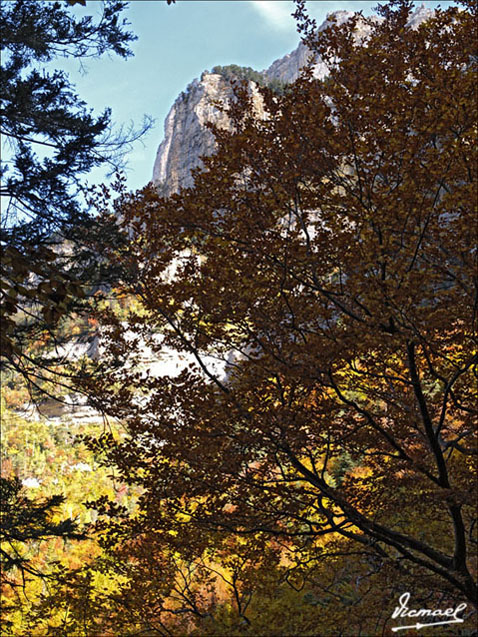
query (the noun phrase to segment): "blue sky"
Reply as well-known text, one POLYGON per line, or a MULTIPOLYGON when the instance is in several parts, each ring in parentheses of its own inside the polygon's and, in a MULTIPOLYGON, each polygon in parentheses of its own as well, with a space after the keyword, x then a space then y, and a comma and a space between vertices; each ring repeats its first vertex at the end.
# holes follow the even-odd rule
MULTIPOLYGON (((150 180, 157 148, 163 137, 163 121, 177 96, 201 72, 216 65, 239 64, 261 70, 268 67, 273 61, 295 49, 299 40, 293 17, 294 3, 286 0, 179 0, 173 5, 167 5, 165 0, 133 0, 124 14, 131 23, 131 30, 139 37, 132 47, 135 56, 125 61, 115 57, 89 61, 84 72, 77 61, 69 61, 56 65, 68 71, 81 97, 98 112, 108 106, 112 108, 114 121, 118 124, 140 123, 144 114, 149 114, 157 121, 142 143, 137 142, 129 156, 128 185, 132 190, 141 187, 150 180)), ((329 12, 341 9, 362 10, 369 15, 378 1, 316 1, 308 1, 309 12, 320 24, 329 12)), ((77 8, 77 12, 88 13, 100 10, 100 3, 88 0, 86 9, 77 8)), ((426 6, 447 6, 451 3, 445 0, 441 2, 427 0, 426 6)), ((98 175, 91 175, 90 182, 97 179, 98 175)))

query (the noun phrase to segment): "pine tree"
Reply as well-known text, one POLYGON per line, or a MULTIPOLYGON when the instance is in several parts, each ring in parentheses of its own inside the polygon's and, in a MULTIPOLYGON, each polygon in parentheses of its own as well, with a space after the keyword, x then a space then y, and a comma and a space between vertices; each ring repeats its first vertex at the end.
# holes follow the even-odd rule
POLYGON ((4 159, 1 169, 2 221, 0 235, 2 250, 1 273, 2 365, 19 372, 28 380, 38 383, 47 362, 35 360, 26 355, 26 343, 31 341, 32 331, 53 330, 57 322, 83 295, 83 280, 91 280, 93 270, 98 270, 98 261, 91 247, 93 239, 103 242, 112 236, 114 227, 99 226, 90 214, 84 178, 94 167, 107 166, 113 171, 121 167, 124 155, 131 143, 149 127, 147 118, 139 131, 114 131, 109 107, 96 116, 77 93, 68 75, 63 71, 52 69, 52 63, 61 58, 91 59, 111 52, 125 59, 131 55, 130 44, 137 38, 129 31, 127 20, 120 16, 128 3, 115 0, 102 2, 102 13, 97 17, 79 14, 73 3, 15 0, 1 5, 1 28, 0 123, 4 159))

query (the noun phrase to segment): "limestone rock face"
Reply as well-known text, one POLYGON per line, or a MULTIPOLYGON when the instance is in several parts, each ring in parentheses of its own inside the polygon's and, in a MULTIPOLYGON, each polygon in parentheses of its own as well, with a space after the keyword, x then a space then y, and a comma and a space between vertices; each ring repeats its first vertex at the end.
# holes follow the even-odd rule
MULTIPOLYGON (((164 196, 178 191, 180 187, 188 187, 192 185, 191 169, 200 165, 200 156, 210 154, 214 149, 213 134, 204 126, 208 121, 220 126, 227 126, 227 116, 214 105, 214 101, 226 101, 232 95, 230 83, 222 74, 206 72, 198 79, 194 80, 176 100, 165 121, 164 139, 159 146, 153 171, 152 181, 164 196)), ((307 65, 311 54, 304 44, 300 43, 294 51, 277 60, 268 68, 259 73, 265 84, 272 81, 290 83, 296 80, 302 68, 307 65)), ((421 4, 410 17, 409 24, 414 28, 433 15, 434 11, 421 4)), ((340 25, 352 17, 355 13, 343 10, 329 14, 319 30, 323 30, 333 22, 340 25)), ((327 67, 321 59, 314 60, 313 72, 315 77, 322 78, 327 75, 327 67)), ((367 34, 370 28, 365 22, 359 22, 356 26, 356 40, 360 42, 367 34)), ((259 117, 261 114, 260 99, 255 100, 259 117)), ((256 91, 254 82, 250 82, 251 90, 256 91)))
MULTIPOLYGON (((180 187, 188 187, 192 185, 191 170, 201 164, 200 156, 212 154, 214 148, 214 139, 212 133, 204 126, 208 122, 213 122, 217 125, 227 127, 228 123, 227 116, 214 105, 215 101, 227 101, 232 95, 230 82, 218 73, 210 73, 205 71, 200 79, 196 79, 179 95, 166 118, 164 126, 164 138, 158 149, 153 170, 152 182, 164 196, 178 191, 180 187)), ((261 72, 265 83, 272 80, 278 80, 285 83, 293 82, 299 75, 300 69, 307 64, 310 53, 304 44, 300 43, 296 50, 275 62, 267 69, 261 72)), ((318 78, 326 75, 325 65, 320 61, 314 69, 314 73, 318 78)), ((258 96, 255 100, 259 116, 261 112, 260 100, 258 96)), ((250 82, 251 91, 257 94, 257 84, 250 82)))
MULTIPOLYGON (((294 51, 277 60, 267 69, 263 71, 264 76, 269 80, 278 80, 285 83, 291 83, 297 79, 302 68, 306 66, 311 55, 310 50, 301 42, 294 51)), ((323 67, 323 75, 326 75, 326 69, 324 64, 319 62, 318 67, 323 67)), ((317 72, 314 72, 314 75, 321 76, 322 68, 317 68, 317 72)))
POLYGON ((176 192, 180 187, 187 187, 192 185, 191 169, 200 164, 200 156, 210 154, 214 147, 214 139, 212 133, 204 126, 208 122, 213 122, 218 125, 227 126, 227 116, 214 105, 214 101, 227 99, 231 94, 231 89, 229 84, 221 75, 205 72, 200 79, 194 80, 176 100, 165 121, 165 136, 158 149, 153 171, 153 183, 166 195, 176 192))
MULTIPOLYGON (((153 182, 162 194, 167 195, 178 191, 180 187, 190 187, 193 183, 190 170, 201 165, 200 157, 210 155, 214 149, 214 136, 206 126, 207 122, 213 122, 216 126, 227 128, 229 124, 227 115, 218 108, 217 102, 226 103, 233 95, 230 82, 218 73, 210 73, 205 71, 199 80, 194 80, 176 100, 165 121, 165 136, 158 149, 153 172, 153 182)), ((263 114, 262 101, 256 84, 250 81, 249 88, 258 118, 263 114)))
MULTIPOLYGON (((277 60, 267 69, 263 71, 264 76, 269 80, 278 80, 285 83, 293 83, 299 76, 300 70, 307 65, 311 56, 311 51, 301 42, 294 51, 277 60)), ((318 30, 322 31, 331 25, 332 21, 339 26, 354 16, 354 12, 342 10, 329 14, 318 30)), ((319 58, 314 60, 313 73, 316 78, 321 79, 325 77, 328 73, 327 67, 323 61, 319 58)))

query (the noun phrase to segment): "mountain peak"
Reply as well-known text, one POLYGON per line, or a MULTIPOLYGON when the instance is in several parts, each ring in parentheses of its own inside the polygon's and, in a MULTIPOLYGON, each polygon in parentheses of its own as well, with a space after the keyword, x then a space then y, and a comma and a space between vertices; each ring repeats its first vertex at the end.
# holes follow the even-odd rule
MULTIPOLYGON (((166 196, 192 184, 191 170, 201 164, 200 157, 210 154, 214 151, 214 137, 206 126, 206 122, 213 122, 219 126, 228 126, 227 116, 218 109, 214 102, 228 99, 232 94, 231 79, 235 78, 248 80, 252 87, 256 84, 271 84, 276 87, 293 82, 298 78, 302 68, 307 65, 311 57, 311 51, 301 41, 295 50, 272 63, 267 69, 260 71, 235 65, 213 67, 212 72, 204 71, 199 79, 193 80, 175 101, 165 121, 164 138, 158 149, 153 171, 153 184, 166 196)), ((332 24, 341 25, 357 14, 351 11, 339 10, 329 14, 317 31, 322 31, 332 24)), ((434 11, 423 4, 411 14, 408 24, 414 28, 433 15, 434 11)), ((329 73, 326 65, 320 58, 314 60, 313 75, 321 80, 329 73)), ((364 22, 357 24, 356 36, 359 42, 372 28, 364 22)), ((378 21, 383 19, 375 15, 374 19, 378 21)))

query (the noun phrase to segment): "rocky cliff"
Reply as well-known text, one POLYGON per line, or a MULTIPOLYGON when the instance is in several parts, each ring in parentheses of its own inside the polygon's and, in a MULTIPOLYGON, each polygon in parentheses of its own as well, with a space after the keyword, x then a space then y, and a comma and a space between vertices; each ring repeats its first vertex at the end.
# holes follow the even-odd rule
MULTIPOLYGON (((231 67, 218 67, 220 71, 205 71, 199 79, 195 79, 177 98, 166 119, 164 127, 164 138, 158 149, 153 171, 152 182, 166 195, 176 192, 180 187, 192 186, 191 169, 199 165, 201 156, 210 154, 214 147, 213 135, 205 126, 207 122, 213 122, 220 126, 227 126, 227 116, 218 109, 214 102, 227 100, 232 94, 230 78, 235 72, 228 72, 231 67)), ((250 84, 252 91, 257 83, 290 83, 298 77, 301 68, 307 64, 310 53, 301 42, 295 51, 276 61, 267 70, 255 72, 251 69, 241 69, 250 73, 244 73, 242 77, 253 76, 256 81, 251 80, 250 84)), ((316 65, 318 75, 325 76, 325 66, 316 65)), ((259 116, 261 110, 259 98, 256 102, 259 116)))
POLYGON ((210 153, 214 146, 213 134, 204 126, 208 122, 214 122, 219 125, 227 125, 227 118, 214 104, 214 100, 225 100, 230 94, 230 85, 225 78, 218 74, 205 72, 198 81, 196 78, 176 100, 166 119, 164 127, 164 139, 160 145, 158 150, 153 172, 153 182, 166 194, 177 191, 180 186, 187 187, 191 185, 192 181, 190 173, 191 169, 199 164, 199 157, 210 153))
MULTIPOLYGON (((216 67, 221 69, 221 73, 205 71, 199 80, 195 79, 176 100, 165 121, 165 136, 158 149, 153 172, 153 182, 165 196, 177 191, 181 187, 188 187, 192 185, 191 169, 199 165, 201 156, 210 154, 214 147, 214 136, 206 126, 206 122, 213 122, 217 125, 227 127, 228 123, 227 116, 217 107, 217 102, 226 102, 232 95, 231 83, 226 74, 227 67, 216 67)), ((249 82, 252 96, 259 118, 263 112, 261 99, 254 82, 249 82)))
MULTIPOLYGON (((294 51, 273 62, 269 68, 259 72, 238 67, 216 67, 221 72, 205 71, 199 79, 195 79, 175 101, 166 119, 164 129, 164 138, 158 149, 153 171, 152 181, 164 195, 168 195, 182 187, 192 186, 191 169, 199 165, 201 156, 210 154, 214 147, 213 135, 205 126, 206 122, 213 122, 218 125, 227 125, 227 118, 213 103, 218 100, 227 100, 231 94, 230 75, 242 71, 241 77, 250 79, 252 88, 257 83, 279 85, 293 82, 299 76, 300 70, 308 63, 311 53, 304 44, 300 43, 294 51), (234 69, 231 74, 227 73, 228 69, 234 69)), ((333 21, 337 24, 342 24, 353 16, 354 12, 344 11, 336 11, 328 16, 318 30, 323 30, 333 21)), ((409 22, 415 28, 434 12, 422 4, 411 16, 409 22)), ((321 59, 315 59, 313 69, 315 77, 322 78, 327 75, 327 67, 321 59)), ((369 28, 363 22, 357 26, 356 38, 360 41, 366 34, 369 28)), ((259 116, 261 111, 259 99, 256 104, 259 116)))

